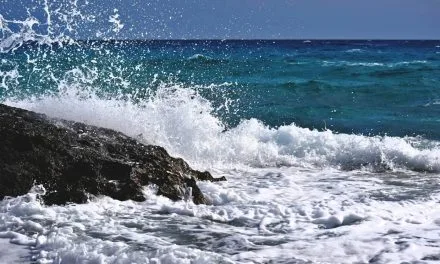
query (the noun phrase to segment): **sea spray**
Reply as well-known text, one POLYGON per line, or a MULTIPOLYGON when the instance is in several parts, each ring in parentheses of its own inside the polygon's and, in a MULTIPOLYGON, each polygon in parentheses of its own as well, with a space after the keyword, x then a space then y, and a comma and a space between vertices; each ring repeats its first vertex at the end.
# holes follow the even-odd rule
MULTIPOLYGON (((42 204, 34 190, 24 196, 8 198, 0 202, 0 236, 8 241, 8 250, 16 246, 27 251, 29 263, 265 263, 357 263, 427 262, 438 260, 439 228, 439 130, 438 77, 440 73, 439 41, 250 40, 121 40, 130 29, 129 18, 117 4, 100 9, 95 2, 77 1, 36 1, 25 17, 16 19, 5 13, 0 14, 0 102, 57 117, 115 129, 144 143, 162 145, 173 155, 183 158, 198 169, 208 169, 216 176, 227 176, 228 182, 198 184, 214 205, 196 205, 189 201, 174 202, 157 194, 154 186, 144 188, 146 202, 118 201, 105 197, 97 197, 82 205, 49 206, 42 204)), ((169 36, 164 26, 141 37, 169 36)), ((162 1, 146 4, 142 8, 156 8, 162 1)), ((147 20, 160 26, 168 23, 147 20)))
POLYGON ((80 91, 70 90, 61 95, 44 97, 33 100, 5 101, 10 105, 27 109, 56 117, 114 129, 136 138, 144 143, 164 146, 175 155, 180 156, 205 169, 211 166, 226 166, 243 165, 255 167, 302 166, 309 167, 323 167, 330 166, 346 170, 363 169, 377 171, 400 169, 431 172, 439 172, 440 147, 436 144, 422 145, 423 138, 405 138, 338 134, 329 130, 321 131, 298 127, 294 124, 271 128, 256 119, 243 120, 238 126, 225 130, 225 126, 219 118, 215 116, 211 103, 198 94, 196 90, 175 85, 161 87, 148 98, 139 103, 117 99, 103 99, 96 95, 88 93, 86 98, 80 91))

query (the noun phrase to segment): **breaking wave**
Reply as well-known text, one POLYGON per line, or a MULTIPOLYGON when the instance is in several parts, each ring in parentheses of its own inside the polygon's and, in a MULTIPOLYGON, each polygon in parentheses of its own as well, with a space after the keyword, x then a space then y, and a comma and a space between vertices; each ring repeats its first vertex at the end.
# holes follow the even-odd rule
MULTIPOLYGON (((163 146, 173 154, 183 157, 195 165, 206 168, 213 166, 218 167, 242 165, 256 167, 298 166, 303 167, 332 167, 344 170, 365 169, 376 171, 399 169, 407 169, 417 171, 440 172, 440 144, 417 137, 409 137, 371 136, 335 133, 329 130, 321 131, 303 128, 293 124, 276 127, 270 127, 255 118, 243 120, 236 126, 228 129, 218 116, 211 102, 199 94, 198 89, 185 87, 178 84, 164 84, 143 101, 135 103, 129 100, 111 98, 104 99, 93 93, 85 95, 73 88, 65 90, 59 95, 43 96, 39 98, 5 101, 9 105, 47 114, 48 116, 83 122, 117 130, 148 144, 155 144, 163 146)), ((228 107, 228 100, 223 107, 228 107)))

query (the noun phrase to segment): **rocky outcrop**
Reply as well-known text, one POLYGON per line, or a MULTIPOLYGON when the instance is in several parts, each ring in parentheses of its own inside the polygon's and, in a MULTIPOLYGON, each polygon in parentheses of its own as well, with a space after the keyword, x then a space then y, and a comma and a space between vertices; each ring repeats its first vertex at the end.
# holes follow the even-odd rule
POLYGON ((106 195, 116 199, 141 201, 145 199, 142 192, 142 187, 151 184, 155 184, 159 194, 174 200, 179 200, 189 196, 190 191, 195 204, 208 203, 196 183, 197 180, 210 181, 226 180, 213 178, 209 172, 202 172, 191 169, 183 159, 170 157, 164 148, 157 146, 141 144, 135 140, 112 130, 86 125, 81 123, 49 118, 44 115, 0 104, 0 198, 25 194, 35 185, 43 185, 47 191, 42 197, 46 204, 85 203, 90 195, 106 195))

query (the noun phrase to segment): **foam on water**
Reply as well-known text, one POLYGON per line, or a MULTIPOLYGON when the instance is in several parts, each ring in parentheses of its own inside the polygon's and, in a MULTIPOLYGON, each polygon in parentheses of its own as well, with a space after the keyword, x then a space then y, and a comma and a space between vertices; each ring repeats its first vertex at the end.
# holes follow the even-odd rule
POLYGON ((355 49, 350 49, 345 51, 345 52, 350 53, 361 53, 365 51, 362 49, 357 48, 355 49))
POLYGON ((439 228, 440 214, 437 176, 416 171, 439 172, 439 147, 437 142, 422 139, 339 134, 302 128, 293 124, 272 128, 255 119, 244 120, 235 127, 227 129, 216 114, 216 108, 197 92, 203 89, 215 89, 218 85, 189 88, 176 83, 163 83, 143 101, 135 103, 125 98, 104 99, 82 86, 68 86, 61 82, 60 93, 28 99, 7 99, 7 104, 43 113, 53 117, 69 119, 114 129, 136 138, 142 142, 163 145, 174 155, 184 158, 197 168, 208 169, 216 176, 226 176, 229 181, 220 183, 198 183, 214 206, 196 205, 190 202, 174 202, 156 195, 153 186, 144 190, 148 201, 142 203, 117 201, 106 197, 98 197, 84 205, 44 206, 38 199, 38 194, 45 191, 39 187, 22 197, 7 199, 0 203, 0 235, 13 243, 29 247, 30 258, 40 263, 263 263, 270 261, 335 263, 372 262, 382 263, 439 259, 437 244, 440 240, 432 231, 439 228))
MULTIPOLYGON (((41 263, 308 263, 431 263, 439 260, 440 198, 439 192, 440 143, 418 137, 398 137, 345 134, 308 129, 293 124, 271 127, 255 118, 241 120, 235 127, 225 126, 218 111, 234 112, 234 101, 226 96, 219 107, 201 95, 201 91, 231 85, 227 83, 207 85, 183 85, 173 80, 159 82, 157 74, 151 84, 145 84, 147 94, 140 99, 123 93, 123 89, 129 90, 131 83, 119 74, 125 70, 116 59, 108 65, 108 84, 115 80, 122 85, 120 93, 111 97, 100 94, 102 87, 94 87, 98 69, 86 65, 74 66, 62 74, 54 76, 49 68, 47 75, 58 87, 49 87, 57 92, 42 95, 11 97, 3 99, 6 104, 44 113, 51 117, 69 119, 118 130, 144 143, 164 146, 172 155, 183 157, 195 168, 210 170, 216 177, 225 175, 228 181, 216 183, 202 182, 198 185, 213 205, 196 205, 187 201, 173 202, 156 194, 154 186, 145 187, 146 202, 119 201, 106 197, 94 197, 85 205, 46 206, 38 199, 45 189, 37 185, 28 194, 14 198, 7 198, 0 202, 0 254, 13 245, 14 253, 2 257, 1 261, 19 261, 41 263)), ((0 13, 0 53, 13 53, 29 41, 36 41, 39 48, 53 45, 81 45, 74 40, 80 21, 93 22, 101 17, 111 24, 110 28, 97 30, 96 37, 105 39, 130 27, 121 18, 117 9, 88 16, 77 1, 40 1, 44 16, 31 15, 23 21, 4 18, 0 13)), ((3 68, 0 72, 1 89, 10 91, 20 87, 20 72, 13 61, 1 61, 3 68)), ((371 62, 323 61, 325 66, 376 67, 393 67, 431 63, 423 59, 389 63, 371 62)), ((44 57, 42 48, 36 54, 27 55, 29 66, 44 57)), ((186 61, 212 61, 208 56, 195 54, 186 61)), ((350 49, 348 53, 361 53, 362 49, 350 49)))
POLYGON ((24 246, 20 245, 12 244, 9 239, 1 238, 0 239, 0 259, 1 263, 29 263, 29 253, 28 249, 24 246))
MULTIPOLYGON (((392 200, 378 198, 379 194, 393 196, 393 190, 405 191, 402 183, 388 189, 385 183, 392 176, 354 172, 342 173, 336 170, 314 170, 283 167, 279 168, 232 170, 215 170, 216 174, 227 174, 229 181, 221 183, 200 183, 201 188, 208 198, 214 201, 215 206, 195 205, 190 202, 173 202, 163 197, 154 195, 154 188, 145 188, 147 201, 142 203, 117 201, 107 197, 100 197, 82 205, 54 206, 42 206, 35 191, 20 197, 5 200, 0 203, 0 211, 3 216, 0 222, 0 236, 12 239, 14 243, 30 246, 32 258, 39 263, 232 263, 302 262, 335 263, 373 262, 382 263, 438 259, 438 244, 440 239, 436 233, 440 222, 439 194, 430 195, 421 189, 422 199, 392 200)), ((418 188, 408 187, 412 191, 418 188)), ((425 183, 418 186, 424 188, 425 183)))
POLYGON ((424 260, 428 262, 439 258, 437 244, 440 240, 432 231, 438 230, 440 215, 437 177, 416 171, 439 172, 439 143, 420 138, 374 137, 333 133, 302 128, 293 124, 272 128, 255 119, 244 120, 237 126, 226 130, 209 101, 205 99, 194 89, 174 84, 164 84, 141 103, 118 99, 104 99, 74 87, 63 87, 61 94, 30 99, 8 100, 7 104, 45 113, 51 116, 84 122, 118 130, 145 142, 164 146, 173 154, 184 158, 197 168, 210 170, 216 176, 227 176, 228 183, 200 183, 201 189, 214 206, 196 205, 186 202, 174 202, 155 195, 154 187, 145 189, 148 201, 141 203, 116 201, 106 197, 100 197, 84 205, 54 206, 48 207, 41 205, 34 193, 1 202, 1 236, 10 238, 13 243, 30 246, 33 259, 43 263, 197 263, 216 262, 220 263, 306 262, 335 263, 372 262, 383 263, 424 260))
POLYGON ((437 177, 408 170, 438 171, 438 143, 417 138, 373 137, 358 135, 336 134, 330 131, 319 131, 298 127, 293 124, 271 129, 255 119, 243 120, 238 126, 226 130, 209 101, 200 96, 196 89, 184 88, 177 84, 165 84, 140 103, 117 99, 102 99, 92 93, 85 97, 77 88, 65 89, 60 95, 12 101, 6 103, 58 117, 75 120, 119 130, 144 142, 165 146, 171 153, 185 158, 194 166, 212 171, 215 176, 226 176, 229 181, 221 183, 200 183, 201 189, 214 206, 196 205, 184 201, 176 202, 155 195, 154 187, 145 189, 147 201, 143 203, 117 201, 106 197, 99 197, 84 205, 42 206, 35 193, 3 201, 0 205, 2 216, 0 234, 19 244, 30 246, 33 259, 41 263, 228 263, 305 262, 334 263, 373 262, 382 263, 438 259, 440 237, 431 231, 439 229, 440 210, 438 204, 440 197, 434 190, 440 186, 437 177), (388 173, 373 173, 382 170, 388 173))
POLYGON ((324 168, 328 166, 345 170, 364 169, 376 171, 399 169, 405 169, 417 171, 436 172, 440 171, 440 149, 438 143, 413 137, 401 138, 397 137, 336 134, 329 130, 321 131, 298 127, 294 124, 271 128, 256 119, 244 120, 237 126, 225 131, 225 126, 216 115, 211 103, 198 94, 197 90, 181 87, 177 84, 164 85, 140 103, 115 99, 102 99, 93 94, 87 94, 87 98, 77 89, 64 89, 61 95, 16 101, 8 100, 7 104, 47 114, 48 116, 83 122, 94 125, 115 129, 149 144, 155 144, 163 146, 173 154, 183 157, 195 165, 203 168, 218 167, 233 167, 237 165, 256 167, 271 167, 286 166, 315 167, 324 168))
POLYGON ((428 61, 424 60, 413 60, 415 61, 410 61, 390 62, 386 63, 382 62, 362 62, 340 61, 323 61, 322 64, 324 66, 345 66, 360 67, 358 66, 365 67, 388 67, 390 68, 402 66, 413 65, 425 64, 429 63, 428 61))

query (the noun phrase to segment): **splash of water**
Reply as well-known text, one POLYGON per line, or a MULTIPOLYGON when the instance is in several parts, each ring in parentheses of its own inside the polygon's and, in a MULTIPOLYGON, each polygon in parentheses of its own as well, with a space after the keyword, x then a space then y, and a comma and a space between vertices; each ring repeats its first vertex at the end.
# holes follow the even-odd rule
MULTIPOLYGON (((146 143, 162 145, 174 154, 181 156, 200 167, 227 166, 238 164, 254 167, 286 166, 319 167, 333 166, 342 169, 360 169, 370 167, 374 170, 383 170, 401 168, 425 171, 440 171, 439 147, 422 148, 414 146, 421 140, 414 138, 371 137, 359 135, 336 134, 331 131, 318 131, 299 127, 293 124, 272 128, 255 119, 243 120, 231 128, 223 121, 219 112, 232 113, 237 102, 227 96, 219 96, 216 102, 208 100, 203 91, 207 91, 211 94, 219 93, 221 88, 232 84, 199 85, 194 83, 185 85, 178 81, 178 74, 157 73, 142 82, 137 81, 150 66, 131 58, 136 57, 137 50, 114 51, 121 47, 125 47, 123 42, 96 41, 91 43, 75 40, 80 34, 80 28, 88 23, 95 23, 97 15, 87 15, 87 2, 71 1, 51 2, 44 0, 38 7, 28 11, 28 17, 23 20, 11 20, 0 16, 2 66, 0 70, 0 84, 3 89, 3 99, 6 103, 61 118, 70 119, 119 130, 146 143), (22 64, 16 59, 20 56, 26 56, 28 63, 22 64)), ((111 26, 104 30, 95 30, 96 35, 104 39, 111 33, 118 33, 125 29, 117 8, 103 11, 111 26)), ((195 55, 189 59, 185 56, 184 61, 210 60, 204 55, 195 55)))
POLYGON ((240 166, 263 167, 294 166, 305 167, 325 167, 329 166, 345 170, 364 169, 379 171, 397 169, 405 169, 436 172, 440 171, 440 147, 434 144, 426 145, 421 138, 407 138, 336 134, 329 130, 321 131, 298 127, 294 124, 271 128, 256 119, 244 120, 237 126, 227 130, 225 125, 215 114, 215 109, 210 101, 199 94, 197 89, 162 83, 158 89, 143 100, 135 103, 129 100, 118 98, 104 99, 95 94, 67 86, 62 94, 18 101, 7 101, 8 104, 44 113, 50 116, 83 122, 120 131, 145 143, 164 146, 174 155, 182 156, 196 166, 203 168, 240 166))

